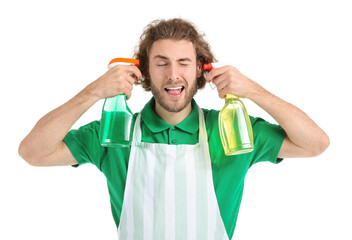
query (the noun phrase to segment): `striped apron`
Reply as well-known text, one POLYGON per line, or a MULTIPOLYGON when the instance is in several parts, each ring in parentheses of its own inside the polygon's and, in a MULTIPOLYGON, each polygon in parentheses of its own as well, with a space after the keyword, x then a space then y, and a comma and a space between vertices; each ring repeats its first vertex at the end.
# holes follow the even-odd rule
POLYGON ((134 129, 125 190, 120 222, 118 229, 119 240, 157 240, 161 239, 170 240, 220 240, 228 238, 220 213, 213 185, 212 172, 204 116, 201 108, 199 108, 199 142, 195 145, 173 145, 141 142, 140 113, 136 120, 134 129))

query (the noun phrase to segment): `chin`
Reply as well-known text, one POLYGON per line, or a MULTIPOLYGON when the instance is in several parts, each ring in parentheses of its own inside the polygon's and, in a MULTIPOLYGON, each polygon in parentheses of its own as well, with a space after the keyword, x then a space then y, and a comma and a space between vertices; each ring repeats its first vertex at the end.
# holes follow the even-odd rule
POLYGON ((190 104, 191 100, 189 101, 182 100, 184 101, 180 102, 174 101, 170 102, 162 101, 159 102, 158 100, 158 104, 167 111, 170 112, 175 112, 173 113, 181 112, 183 110, 190 104))

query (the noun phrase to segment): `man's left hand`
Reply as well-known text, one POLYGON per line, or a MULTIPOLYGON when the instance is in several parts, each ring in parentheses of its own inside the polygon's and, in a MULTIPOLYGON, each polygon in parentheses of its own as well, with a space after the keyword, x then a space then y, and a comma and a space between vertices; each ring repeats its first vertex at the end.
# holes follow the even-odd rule
POLYGON ((206 81, 212 81, 216 86, 220 97, 223 98, 227 94, 231 94, 243 98, 249 98, 261 87, 257 83, 247 77, 240 72, 233 66, 223 66, 225 67, 215 68, 209 72, 206 76, 206 81))

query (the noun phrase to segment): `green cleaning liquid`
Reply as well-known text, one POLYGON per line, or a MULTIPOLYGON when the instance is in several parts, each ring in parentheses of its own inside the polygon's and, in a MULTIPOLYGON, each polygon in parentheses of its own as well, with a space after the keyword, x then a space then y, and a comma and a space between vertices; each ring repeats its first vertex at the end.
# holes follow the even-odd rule
POLYGON ((219 114, 219 126, 220 136, 225 153, 225 155, 234 155, 246 153, 253 151, 254 147, 253 138, 253 133, 251 123, 248 114, 244 105, 241 100, 237 97, 228 93, 225 98, 225 104, 219 114))
MULTIPOLYGON (((100 129, 99 134, 100 144, 105 147, 129 147, 131 143, 131 126, 132 122, 133 114, 129 108, 126 101, 126 95, 122 94, 114 97, 105 99, 103 107, 102 115, 100 123, 100 129)), ((109 69, 117 65, 131 65, 138 66, 140 61, 136 59, 124 58, 116 58, 111 60, 108 66, 109 69)), ((137 80, 133 74, 132 76, 137 80)))
POLYGON ((101 121, 100 130, 100 142, 102 146, 107 147, 126 147, 130 146, 131 142, 131 126, 133 114, 129 108, 126 102, 126 95, 119 95, 112 98, 106 99, 104 103, 101 121))

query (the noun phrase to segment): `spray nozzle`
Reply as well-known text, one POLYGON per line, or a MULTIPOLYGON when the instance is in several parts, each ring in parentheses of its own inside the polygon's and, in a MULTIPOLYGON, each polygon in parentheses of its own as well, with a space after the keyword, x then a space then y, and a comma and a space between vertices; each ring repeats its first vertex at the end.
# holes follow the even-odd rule
MULTIPOLYGON (((206 75, 206 74, 214 68, 212 64, 213 63, 208 63, 203 65, 203 69, 205 70, 203 76, 204 74, 204 79, 206 75)), ((209 81, 209 84, 213 90, 214 88, 215 90, 216 86, 212 81, 209 81)))
POLYGON ((213 68, 212 63, 206 63, 208 64, 204 64, 203 67, 204 70, 209 70, 210 72, 213 68))

